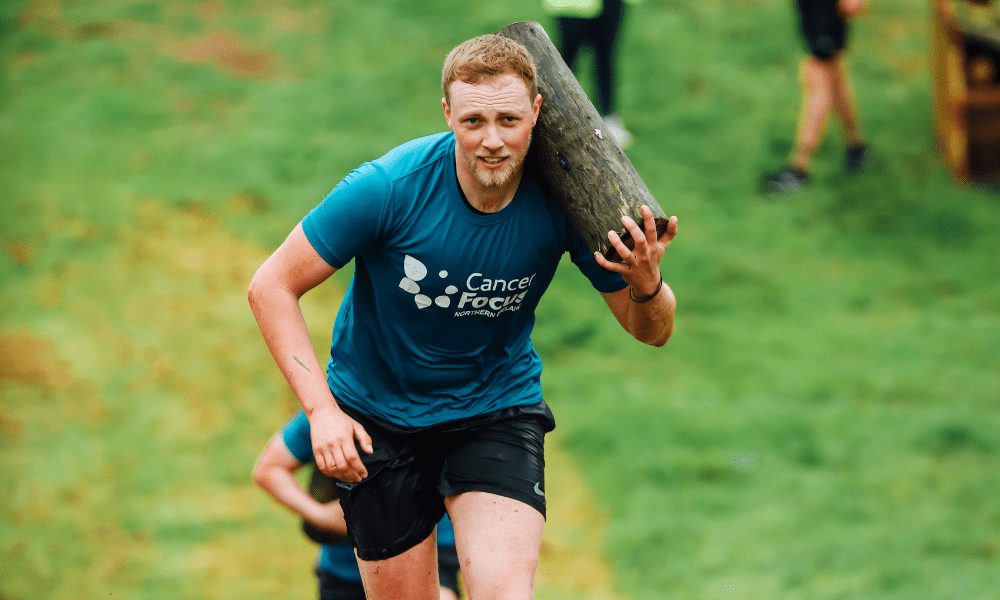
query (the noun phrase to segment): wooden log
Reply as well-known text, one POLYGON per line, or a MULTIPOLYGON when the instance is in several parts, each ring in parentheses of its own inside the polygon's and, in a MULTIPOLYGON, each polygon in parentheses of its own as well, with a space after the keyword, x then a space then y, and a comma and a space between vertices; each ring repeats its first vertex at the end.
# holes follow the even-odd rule
POLYGON ((608 239, 608 231, 617 231, 628 248, 634 248, 633 236, 622 226, 621 217, 628 214, 642 226, 640 207, 644 204, 651 208, 656 224, 658 237, 666 230, 668 219, 624 153, 607 131, 602 118, 587 96, 540 24, 536 22, 518 22, 501 29, 497 33, 524 45, 535 62, 537 84, 543 99, 539 118, 535 128, 529 159, 536 163, 551 194, 561 205, 591 251, 601 253, 610 261, 621 262, 621 258, 608 239))

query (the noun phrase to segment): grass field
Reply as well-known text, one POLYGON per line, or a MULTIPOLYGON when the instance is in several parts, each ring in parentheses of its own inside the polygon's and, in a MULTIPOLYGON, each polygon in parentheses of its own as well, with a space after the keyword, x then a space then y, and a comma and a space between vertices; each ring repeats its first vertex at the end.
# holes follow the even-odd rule
MULTIPOLYGON (((758 176, 782 163, 791 145, 799 96, 796 70, 801 53, 789 0, 643 0, 629 14, 623 38, 621 115, 636 137, 628 156, 660 204, 682 228, 661 266, 678 299, 677 331, 664 349, 643 348, 620 329, 580 274, 566 264, 540 307, 534 341, 547 366, 542 382, 559 424, 550 440, 549 485, 554 504, 539 572, 539 599, 992 600, 1000 587, 1000 197, 995 190, 957 186, 935 152, 931 123, 927 2, 877 0, 853 30, 850 63, 877 168, 855 179, 841 173, 842 136, 834 123, 817 157, 812 187, 791 197, 774 199, 757 194, 758 176)), ((495 4, 410 2, 0 0, 0 567, 0 600, 301 598, 315 596, 311 564, 316 550, 298 532, 296 520, 250 484, 249 474, 260 448, 297 406, 267 354, 244 298, 249 276, 299 219, 350 169, 413 137, 441 130, 439 68, 448 49, 467 38, 525 19, 552 24, 535 0, 495 4)), ((307 295, 303 306, 322 356, 348 272, 307 295)))

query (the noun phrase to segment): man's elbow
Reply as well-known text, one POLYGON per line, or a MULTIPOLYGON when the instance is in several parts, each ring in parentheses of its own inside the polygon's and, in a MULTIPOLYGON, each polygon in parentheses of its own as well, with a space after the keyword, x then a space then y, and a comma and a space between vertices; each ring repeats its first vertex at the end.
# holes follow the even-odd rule
POLYGON ((661 347, 665 345, 669 339, 672 334, 673 330, 672 324, 671 326, 660 332, 657 336, 650 340, 646 340, 645 343, 648 345, 656 347, 661 347))
POLYGON ((249 305, 255 314, 257 314, 258 308, 266 303, 268 295, 275 291, 275 287, 271 281, 268 281, 267 275, 260 268, 252 278, 247 289, 247 297, 249 305))
POLYGON ((259 274, 255 274, 251 280, 247 290, 247 298, 251 307, 257 306, 260 295, 262 291, 262 283, 261 285, 259 274))
POLYGON ((258 486, 262 488, 266 489, 266 483, 268 479, 267 474, 267 470, 261 465, 257 465, 254 469, 251 476, 252 481, 258 486))

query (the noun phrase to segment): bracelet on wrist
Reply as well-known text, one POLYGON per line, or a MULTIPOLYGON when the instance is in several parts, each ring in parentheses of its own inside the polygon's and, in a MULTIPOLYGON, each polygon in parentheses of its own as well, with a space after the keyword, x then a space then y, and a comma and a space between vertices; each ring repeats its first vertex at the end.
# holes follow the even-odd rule
POLYGON ((655 292, 646 298, 641 299, 634 297, 632 286, 629 286, 629 295, 631 300, 635 303, 644 303, 648 302, 657 296, 660 292, 663 286, 663 277, 661 272, 660 280, 655 292))

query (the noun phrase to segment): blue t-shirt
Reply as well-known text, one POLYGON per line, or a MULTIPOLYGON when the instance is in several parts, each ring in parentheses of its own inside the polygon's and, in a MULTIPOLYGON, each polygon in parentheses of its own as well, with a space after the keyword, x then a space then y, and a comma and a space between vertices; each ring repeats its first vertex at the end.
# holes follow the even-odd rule
POLYGON ((534 177, 524 177, 512 201, 496 214, 477 214, 464 203, 456 178, 454 134, 448 132, 413 140, 352 171, 302 222, 306 237, 324 260, 339 270, 353 258, 356 270, 336 318, 327 370, 329 387, 340 401, 364 413, 407 427, 422 427, 511 407, 535 404, 542 400, 540 381, 542 365, 530 341, 536 307, 566 251, 599 292, 614 292, 627 286, 621 277, 601 269, 562 209, 547 198, 534 177))
MULTIPOLYGON (((321 546, 318 562, 320 569, 342 580, 360 582, 361 578, 354 551, 350 543, 345 541, 341 543, 321 546)), ((303 463, 314 461, 312 448, 309 423, 304 411, 300 410, 282 429, 282 438, 286 447, 295 459, 303 463)), ((455 547, 454 530, 449 517, 445 515, 437 525, 437 539, 439 547, 455 547)))

